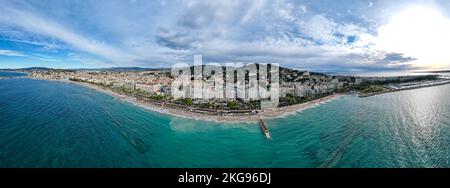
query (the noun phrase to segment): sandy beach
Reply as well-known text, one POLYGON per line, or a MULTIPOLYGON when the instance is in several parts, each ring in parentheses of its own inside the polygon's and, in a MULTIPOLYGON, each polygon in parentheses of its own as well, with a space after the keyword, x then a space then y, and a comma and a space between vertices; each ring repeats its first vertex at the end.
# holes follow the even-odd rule
POLYGON ((319 99, 305 103, 299 104, 273 109, 260 111, 260 113, 255 115, 224 116, 203 114, 170 108, 165 108, 151 103, 140 101, 133 97, 117 93, 108 89, 105 89, 95 85, 87 83, 70 81, 68 80, 50 80, 53 81, 58 81, 68 83, 76 84, 107 94, 116 98, 120 100, 125 101, 148 110, 161 113, 179 117, 192 119, 204 121, 225 122, 258 122, 259 119, 270 119, 283 117, 295 114, 302 111, 328 102, 336 99, 344 95, 342 94, 336 94, 332 95, 319 99))

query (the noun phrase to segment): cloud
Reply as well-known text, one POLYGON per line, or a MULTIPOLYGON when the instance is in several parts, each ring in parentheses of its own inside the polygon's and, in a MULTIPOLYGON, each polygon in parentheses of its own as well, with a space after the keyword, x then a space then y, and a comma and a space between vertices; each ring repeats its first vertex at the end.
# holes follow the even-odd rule
POLYGON ((412 6, 398 12, 390 19, 388 23, 382 26, 378 30, 377 49, 404 54, 407 56, 412 56, 417 58, 417 62, 414 66, 423 68, 449 66, 450 64, 450 55, 446 52, 450 47, 450 37, 448 33, 450 33, 450 19, 443 14, 439 9, 432 6, 412 6))
POLYGON ((387 53, 389 54, 385 54, 385 56, 380 62, 384 63, 393 64, 398 64, 410 62, 418 60, 416 59, 418 58, 409 57, 405 57, 404 54, 400 53, 387 53))
POLYGON ((302 33, 307 37, 311 38, 311 40, 315 41, 321 44, 326 43, 335 43, 338 38, 336 34, 337 34, 337 24, 329 19, 322 15, 315 15, 310 18, 304 22, 300 23, 299 28, 302 33))
POLYGON ((239 59, 244 56, 256 56, 252 59, 258 60, 258 56, 268 61, 271 56, 278 61, 283 61, 283 55, 286 59, 299 58, 298 62, 314 54, 338 54, 346 50, 341 46, 332 47, 337 44, 356 44, 363 30, 352 24, 346 25, 338 24, 323 15, 313 15, 305 21, 297 16, 306 12, 306 5, 297 6, 292 3, 279 0, 274 3, 277 8, 267 7, 264 1, 251 1, 247 4, 240 1, 233 1, 224 3, 228 1, 199 1, 187 3, 185 8, 180 7, 183 13, 176 21, 174 26, 169 25, 158 29, 154 36, 156 42, 161 46, 176 50, 189 51, 204 54, 204 58, 210 55, 212 59, 227 61, 234 58, 239 59), (250 21, 257 15, 259 20, 250 21), (246 24, 238 24, 243 22, 246 24), (261 27, 260 23, 264 23, 261 27))
POLYGON ((7 34, 0 31, 0 40, 9 42, 23 44, 30 45, 41 48, 44 50, 49 51, 54 51, 63 50, 67 49, 67 46, 56 41, 48 41, 36 39, 33 37, 31 37, 26 34, 20 35, 7 33, 7 34))
MULTIPOLYGON (((284 66, 327 69, 349 69, 353 70, 376 69, 406 69, 423 58, 408 52, 409 34, 386 32, 378 32, 385 31, 396 30, 400 27, 380 14, 381 10, 388 9, 390 3, 384 3, 367 0, 359 2, 338 1, 340 2, 272 0, 252 0, 244 1, 238 0, 216 1, 205 0, 191 1, 186 0, 158 1, 92 1, 82 2, 50 1, 46 4, 36 1, 4 1, 0 11, 0 40, 37 45, 43 47, 38 53, 54 50, 77 55, 65 56, 69 60, 75 62, 88 61, 90 66, 98 65, 139 66, 169 66, 174 63, 183 62, 191 63, 194 54, 202 54, 206 62, 210 61, 221 62, 270 62, 279 63, 284 66), (396 40, 404 38, 403 46, 394 49, 391 38, 396 40), (349 5, 353 9, 347 12, 349 5), (384 23, 385 29, 381 29, 384 23)), ((24 51, 12 48, 7 50, 24 51)))
POLYGON ((195 39, 190 37, 186 34, 184 34, 176 32, 172 32, 164 28, 160 28, 156 33, 154 37, 155 37, 157 43, 163 46, 176 50, 188 49, 193 47, 194 45, 195 39))
POLYGON ((93 40, 78 34, 75 32, 68 29, 68 28, 34 13, 13 9, 3 9, 4 14, 0 18, 0 22, 3 24, 11 25, 16 27, 20 27, 28 32, 48 37, 59 40, 71 46, 77 50, 100 56, 111 61, 132 61, 134 57, 125 53, 124 51, 119 50, 104 43, 93 40))
POLYGON ((25 57, 26 55, 20 52, 8 50, 4 50, 0 49, 0 56, 6 56, 21 57, 25 57))
MULTIPOLYGON (((164 6, 177 5, 177 12, 168 14, 157 12, 153 14, 160 14, 164 22, 155 22, 146 30, 141 28, 148 23, 145 18, 153 19, 154 15, 142 14, 143 18, 139 17, 133 17, 117 8, 119 1, 108 4, 83 5, 83 7, 101 7, 100 9, 114 10, 116 12, 104 12, 109 17, 99 17, 95 12, 89 20, 95 20, 103 29, 95 28, 95 32, 108 29, 107 34, 113 33, 117 36, 122 36, 119 41, 111 44, 94 39, 101 33, 79 32, 72 27, 59 23, 47 15, 43 15, 34 11, 28 11, 9 8, 0 19, 0 23, 11 25, 19 27, 28 32, 60 41, 75 50, 100 57, 99 61, 92 61, 93 57, 86 58, 93 62, 109 62, 123 66, 137 65, 150 66, 157 64, 169 65, 180 61, 191 62, 193 54, 203 54, 205 58, 219 62, 239 61, 266 62, 275 62, 292 66, 312 67, 325 65, 334 66, 338 60, 351 53, 366 53, 365 48, 371 35, 366 33, 364 29, 354 24, 339 23, 324 14, 315 14, 305 5, 281 0, 277 0, 269 5, 265 0, 241 1, 206 1, 197 1, 165 2, 164 6), (120 16, 131 20, 118 20, 120 16), (115 26, 104 25, 109 22, 115 26)), ((77 12, 70 12, 75 15, 79 13, 82 18, 87 16, 77 12)), ((49 44, 43 39, 42 44, 49 44)), ((140 4, 140 7, 149 6, 140 4)), ((135 1, 133 5, 141 2, 135 1)))
POLYGON ((180 7, 180 10, 184 10, 180 17, 175 19, 175 25, 167 24, 155 32, 154 38, 157 44, 173 51, 183 52, 180 58, 190 62, 192 54, 202 54, 206 61, 225 62, 241 61, 246 62, 276 62, 286 66, 305 67, 330 66, 356 66, 361 67, 384 66, 388 68, 388 64, 378 64, 381 55, 369 52, 375 36, 369 33, 367 29, 353 23, 339 23, 324 14, 315 14, 307 10, 307 5, 299 5, 281 0, 277 0, 268 7, 264 2, 252 3, 256 6, 248 6, 232 1, 228 5, 223 2, 197 1, 185 7, 180 7), (252 19, 246 18, 242 23, 238 15, 248 15, 253 15, 252 19), (356 57, 361 56, 375 56, 371 58, 357 58, 350 61, 347 58, 356 57), (247 12, 247 14, 240 14, 236 12, 247 12), (257 13, 250 10, 259 9, 257 13))

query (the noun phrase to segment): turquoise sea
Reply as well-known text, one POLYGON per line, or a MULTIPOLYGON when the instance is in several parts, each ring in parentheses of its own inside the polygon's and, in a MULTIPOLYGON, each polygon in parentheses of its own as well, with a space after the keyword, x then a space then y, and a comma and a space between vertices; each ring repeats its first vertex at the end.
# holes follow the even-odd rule
POLYGON ((0 79, 0 167, 321 167, 450 167, 450 85, 440 86, 392 93, 366 98, 347 96, 287 117, 266 121, 274 139, 266 140, 257 124, 217 123, 192 120, 165 115, 140 108, 87 88, 73 84, 27 79, 0 79))

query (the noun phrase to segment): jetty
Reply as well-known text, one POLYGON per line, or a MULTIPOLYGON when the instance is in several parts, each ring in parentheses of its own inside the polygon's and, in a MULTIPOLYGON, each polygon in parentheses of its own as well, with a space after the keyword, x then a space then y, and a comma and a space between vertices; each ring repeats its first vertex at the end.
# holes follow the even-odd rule
POLYGON ((261 129, 263 133, 267 139, 271 139, 271 136, 269 131, 265 123, 262 119, 259 119, 259 124, 261 129))

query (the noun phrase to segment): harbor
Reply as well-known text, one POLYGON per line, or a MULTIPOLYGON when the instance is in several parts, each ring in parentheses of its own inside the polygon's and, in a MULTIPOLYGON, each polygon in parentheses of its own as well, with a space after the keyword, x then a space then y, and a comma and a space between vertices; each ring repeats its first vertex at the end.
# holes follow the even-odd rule
POLYGON ((361 93, 360 92, 359 97, 368 97, 382 94, 387 93, 400 91, 407 90, 411 90, 416 89, 429 87, 438 86, 449 84, 450 84, 450 79, 446 78, 438 81, 417 82, 410 83, 394 84, 390 84, 383 86, 385 91, 366 93, 361 93))

